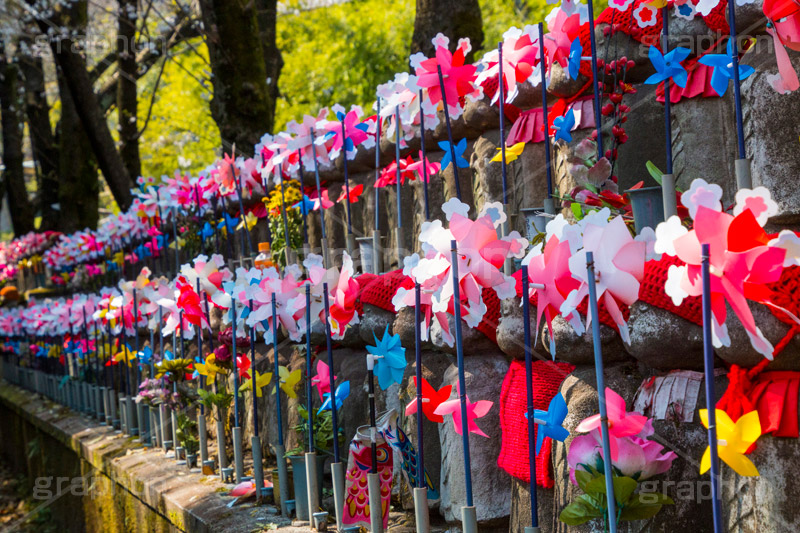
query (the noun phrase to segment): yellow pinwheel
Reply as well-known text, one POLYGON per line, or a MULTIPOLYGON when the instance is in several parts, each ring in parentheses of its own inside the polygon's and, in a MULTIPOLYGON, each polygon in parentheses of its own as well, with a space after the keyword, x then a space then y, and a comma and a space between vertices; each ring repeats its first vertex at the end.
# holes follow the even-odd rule
MULTIPOLYGON (((526 142, 520 142, 510 147, 506 146, 506 162, 508 163, 513 161, 517 159, 522 153, 524 149, 526 142)), ((492 158, 491 162, 502 162, 502 155, 501 148, 497 148, 498 153, 492 158)))
MULTIPOLYGON (((284 366, 279 366, 279 379, 280 387, 289 398, 298 398, 295 389, 296 385, 298 384, 302 376, 302 372, 299 368, 291 373, 288 368, 284 366)), ((275 394, 275 388, 273 387, 272 393, 275 394)))
MULTIPOLYGON (((256 394, 258 398, 262 397, 262 389, 268 385, 271 381, 273 373, 269 372, 262 374, 255 370, 256 394)), ((240 395, 244 391, 251 390, 252 386, 252 379, 247 379, 239 388, 240 395)))
POLYGON ((121 349, 114 355, 114 359, 117 363, 122 362, 127 362, 128 366, 132 366, 130 362, 136 359, 136 355, 127 345, 123 345, 121 349))
POLYGON ((254 227, 258 223, 258 219, 252 212, 245 215, 244 220, 239 223, 235 229, 240 230, 244 228, 246 223, 248 231, 254 227))
MULTIPOLYGON (((738 474, 742 476, 759 476, 758 470, 745 453, 761 435, 761 428, 757 410, 743 415, 735 424, 724 410, 716 409, 716 426, 719 458, 726 463, 738 474)), ((700 469, 700 474, 707 472, 711 468, 710 447, 707 447, 701 460, 700 469)), ((708 411, 703 409, 699 411, 702 424, 708 428, 708 411)))
POLYGON ((206 377, 207 384, 210 385, 214 383, 217 374, 224 373, 224 369, 216 365, 215 356, 212 352, 205 360, 205 363, 195 363, 194 367, 198 374, 206 377))

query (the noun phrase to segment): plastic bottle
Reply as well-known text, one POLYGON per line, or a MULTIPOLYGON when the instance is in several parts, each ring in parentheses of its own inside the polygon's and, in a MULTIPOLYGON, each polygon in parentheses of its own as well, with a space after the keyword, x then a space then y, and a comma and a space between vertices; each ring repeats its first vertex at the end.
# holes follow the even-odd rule
POLYGON ((258 246, 259 253, 254 261, 254 266, 259 269, 263 269, 275 266, 274 262, 272 261, 271 254, 270 244, 267 242, 261 242, 258 246))

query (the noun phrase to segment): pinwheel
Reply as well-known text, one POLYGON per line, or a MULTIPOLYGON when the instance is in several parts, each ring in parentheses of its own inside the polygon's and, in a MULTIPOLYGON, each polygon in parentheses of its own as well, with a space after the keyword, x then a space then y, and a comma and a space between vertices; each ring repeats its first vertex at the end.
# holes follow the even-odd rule
MULTIPOLYGON (((263 374, 255 370, 256 391, 256 395, 258 398, 262 397, 262 389, 271 383, 272 373, 268 372, 263 374)), ((244 391, 251 390, 253 381, 248 377, 239 387, 239 391, 240 395, 244 391)))
MULTIPOLYGON (((297 396, 295 389, 302 377, 302 369, 299 368, 291 372, 290 372, 288 368, 284 366, 279 366, 279 386, 289 398, 295 399, 297 396)), ((271 393, 275 394, 277 388, 273 387, 271 393)))
POLYGON ((482 93, 482 89, 473 85, 474 76, 476 69, 476 65, 465 65, 465 57, 471 50, 469 39, 460 39, 454 53, 449 52, 449 38, 440 33, 432 40, 435 50, 435 57, 423 60, 418 56, 412 56, 411 60, 417 76, 417 83, 419 87, 427 89, 431 103, 436 104, 443 100, 443 95, 449 109, 449 113, 452 118, 458 118, 463 111, 462 98, 467 97, 474 99, 479 98, 482 93), (443 84, 439 82, 438 68, 441 68, 443 84))
POLYGON ((555 132, 553 136, 555 141, 562 140, 568 143, 572 141, 571 129, 574 129, 576 123, 573 109, 571 107, 563 116, 555 117, 553 120, 553 129, 555 132))
POLYGON ((348 325, 359 323, 359 318, 355 307, 359 292, 359 283, 354 277, 354 271, 352 259, 347 252, 343 252, 342 267, 335 284, 329 285, 331 298, 330 313, 330 322, 332 338, 337 339, 343 338, 348 325))
MULTIPOLYGON (((505 88, 505 103, 511 103, 516 97, 518 93, 518 84, 534 77, 534 66, 538 61, 538 29, 534 26, 526 26, 522 31, 514 26, 503 34, 502 51, 502 69, 505 88)), ((500 68, 500 55, 497 49, 493 49, 485 54, 481 61, 488 66, 477 76, 476 85, 482 85, 488 81, 497 79, 500 68)), ((496 104, 500 95, 500 91, 496 91, 491 101, 492 104, 496 104)))
POLYGON ((441 165, 438 163, 429 162, 421 150, 419 153, 419 160, 412 163, 407 167, 409 171, 415 172, 420 180, 426 183, 428 183, 430 176, 436 174, 441 170, 441 165))
MULTIPOLYGON (((580 286, 569 293, 561 307, 562 315, 567 316, 576 311, 578 305, 588 294, 588 285, 586 252, 593 252, 595 276, 597 281, 597 299, 605 304, 606 309, 614 321, 624 342, 630 344, 629 331, 618 302, 628 305, 632 304, 638 299, 639 287, 644 275, 644 266, 647 249, 647 243, 641 240, 634 240, 621 216, 617 216, 603 226, 592 223, 586 223, 583 234, 584 248, 569 258, 569 266, 573 277, 580 282, 580 286)), ((591 321, 591 313, 587 317, 587 329, 591 321)), ((600 223, 606 223, 601 218, 600 223)))
POLYGON ((359 197, 362 193, 364 189, 364 184, 359 184, 350 189, 349 198, 347 195, 345 190, 343 189, 340 195, 337 200, 337 203, 341 203, 346 200, 350 203, 357 203, 359 197))
MULTIPOLYGON (((610 453, 612 461, 617 461, 619 457, 619 447, 617 439, 638 434, 644 427, 648 418, 637 413, 627 413, 625 400, 610 388, 605 388, 605 394, 608 422, 608 430, 610 438, 610 453)), ((601 416, 597 414, 584 419, 575 429, 579 434, 601 429, 601 416)))
POLYGON ((327 189, 321 191, 321 201, 315 190, 310 194, 309 198, 312 203, 312 210, 316 211, 320 209, 320 207, 323 209, 328 209, 335 204, 329 198, 329 193, 327 189))
POLYGON ((547 411, 537 410, 534 411, 534 422, 538 425, 537 430, 536 455, 540 452, 545 437, 550 437, 551 439, 563 442, 569 435, 569 431, 563 427, 563 423, 568 413, 568 409, 565 401, 560 391, 551 399, 547 411))
POLYGON ((243 379, 249 379, 250 377, 251 360, 248 356, 244 354, 236 355, 236 369, 239 377, 243 379))
POLYGON ((123 344, 119 351, 114 355, 114 360, 116 363, 125 362, 131 367, 131 361, 137 360, 137 354, 133 352, 127 344, 123 344))
MULTIPOLYGON (((462 138, 458 143, 454 145, 455 155, 455 163, 457 168, 465 168, 469 167, 469 163, 463 156, 467 146, 466 138, 462 138)), ((444 170, 453 163, 451 153, 451 145, 449 141, 441 141, 437 144, 443 150, 444 154, 441 161, 441 169, 444 170)))
MULTIPOLYGON (((724 96, 727 90, 730 80, 734 79, 734 73, 732 60, 733 50, 733 39, 729 38, 726 48, 726 54, 708 54, 703 56, 699 59, 699 63, 713 68, 711 86, 720 97, 724 96)), ((756 71, 752 66, 739 64, 739 80, 744 80, 756 71)))
POLYGON ((144 365, 150 365, 152 359, 153 353, 152 349, 148 345, 141 350, 137 353, 137 357, 139 361, 139 364, 144 365))
MULTIPOLYGON (((317 374, 311 380, 312 385, 316 387, 319 393, 320 401, 323 401, 326 394, 329 394, 331 389, 329 368, 327 364, 321 360, 318 360, 316 366, 317 374)), ((333 379, 337 379, 335 375, 333 379)))
POLYGON ((415 174, 409 167, 413 164, 413 160, 410 155, 406 158, 393 161, 382 170, 379 177, 375 182, 374 187, 382 188, 391 185, 395 185, 397 182, 397 168, 399 162, 400 170, 400 176, 401 184, 415 179, 415 174))
MULTIPOLYGON (((527 274, 533 285, 531 289, 537 296, 537 310, 536 337, 534 343, 538 342, 538 334, 542 316, 545 316, 548 326, 552 332, 552 318, 558 314, 566 296, 573 290, 578 288, 579 282, 573 278, 569 269, 569 259, 571 255, 571 250, 569 240, 562 241, 555 235, 551 235, 547 241, 543 252, 540 246, 534 247, 531 251, 523 260, 522 264, 527 268, 523 271, 523 275, 527 274)), ((564 317, 578 333, 583 331, 583 326, 577 312, 573 312, 564 317)), ((550 348, 552 357, 555 357, 555 345, 551 334, 551 343, 550 348)))
MULTIPOLYGON (((336 387, 335 395, 336 409, 340 409, 343 404, 343 402, 350 394, 350 381, 345 381, 336 387)), ((331 394, 327 392, 324 396, 324 400, 318 411, 318 415, 324 411, 332 409, 331 398, 331 394)))
POLYGON ((304 209, 306 213, 307 213, 313 210, 316 204, 311 198, 304 194, 301 201, 296 203, 292 205, 292 208, 299 208, 304 209))
POLYGON ((241 221, 237 224, 236 229, 237 230, 245 229, 245 225, 248 231, 254 228, 258 221, 258 217, 255 216, 252 212, 248 212, 241 221))
POLYGON ((367 360, 368 369, 373 369, 382 390, 386 390, 390 386, 395 383, 401 383, 403 378, 404 371, 407 363, 405 357, 405 349, 401 344, 400 335, 388 335, 388 324, 382 337, 379 341, 373 332, 373 337, 375 341, 375 346, 367 345, 366 348, 368 353, 367 360))
MULTIPOLYGON (((514 145, 510 147, 507 146, 505 152, 506 158, 506 162, 511 162, 517 159, 522 153, 524 149, 526 143, 523 141, 514 145)), ((490 160, 493 162, 502 162, 502 148, 497 148, 498 153, 490 160)))
POLYGON ((579 72, 581 61, 591 61, 591 57, 586 57, 582 56, 583 48, 579 37, 576 37, 570 46, 570 50, 568 58, 568 63, 567 74, 570 79, 577 79, 579 72))
POLYGON ((650 46, 648 53, 651 63, 657 72, 646 79, 644 84, 658 84, 668 79, 672 79, 676 84, 682 88, 686 87, 687 79, 687 72, 681 64, 691 53, 689 49, 681 47, 677 47, 664 55, 656 46, 650 46))
POLYGON ((307 168, 313 168, 315 161, 325 167, 331 164, 328 149, 325 145, 326 139, 324 130, 318 131, 318 125, 324 125, 326 121, 325 118, 329 112, 327 108, 322 108, 316 117, 308 115, 304 115, 301 123, 294 121, 287 123, 287 131, 294 136, 287 144, 286 149, 289 152, 300 151, 303 165, 307 168))
MULTIPOLYGON (((466 399, 467 413, 467 428, 469 432, 488 438, 488 437, 477 425, 475 419, 485 416, 493 406, 493 401, 482 400, 472 403, 467 395, 466 399)), ((457 383, 457 396, 455 399, 444 401, 435 409, 434 414, 439 415, 452 415, 452 418, 456 433, 462 436, 463 426, 463 422, 461 412, 460 389, 457 383)))
MULTIPOLYGON (((444 420, 443 416, 435 412, 440 405, 449 399, 452 391, 452 385, 447 385, 438 390, 438 391, 423 378, 421 390, 423 398, 422 410, 424 415, 431 421, 435 423, 442 423, 444 420)), ((417 412, 417 402, 414 397, 406 407, 405 414, 409 416, 417 412)), ((414 375, 414 383, 417 387, 417 379, 414 375)))
POLYGON ((204 362, 195 362, 194 366, 197 374, 201 376, 205 376, 206 378, 207 385, 212 385, 215 381, 217 374, 224 374, 225 370, 217 365, 215 355, 212 353, 207 356, 204 362))
POLYGON ((548 64, 558 63, 563 67, 568 66, 568 60, 571 47, 573 41, 577 36, 582 26, 580 21, 581 15, 577 13, 571 14, 564 9, 562 3, 562 8, 554 10, 554 16, 548 19, 548 32, 544 36, 544 47, 547 57, 548 64))
MULTIPOLYGON (((750 459, 745 455, 761 435, 761 428, 758 411, 752 411, 742 416, 734 423, 726 412, 720 408, 715 410, 716 421, 717 443, 719 458, 727 464, 738 474, 742 476, 759 476, 758 470, 750 459)), ((700 474, 707 472, 711 467, 711 448, 707 447, 702 457, 700 465, 700 474)), ((699 413, 703 426, 708 427, 708 410, 702 408, 699 413)))
POLYGON ((363 114, 362 108, 358 106, 352 106, 350 111, 345 113, 344 107, 337 104, 331 108, 337 118, 338 122, 330 121, 324 123, 323 128, 333 134, 332 141, 329 151, 331 159, 336 159, 344 146, 347 159, 354 159, 357 147, 362 144, 367 148, 374 146, 374 136, 369 135, 371 123, 360 121, 363 114))

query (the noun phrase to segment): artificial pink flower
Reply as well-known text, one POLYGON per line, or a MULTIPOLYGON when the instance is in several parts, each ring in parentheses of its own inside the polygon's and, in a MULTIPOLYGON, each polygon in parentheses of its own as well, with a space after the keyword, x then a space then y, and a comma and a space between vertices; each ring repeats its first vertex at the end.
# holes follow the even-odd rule
MULTIPOLYGON (((607 387, 605 391, 605 399, 608 421, 608 430, 610 439, 610 450, 612 462, 619 460, 619 450, 618 439, 638 434, 644 427, 648 418, 637 413, 627 413, 624 399, 611 389, 607 387)), ((585 433, 601 428, 601 418, 599 413, 585 419, 577 426, 576 431, 580 433, 585 433)))

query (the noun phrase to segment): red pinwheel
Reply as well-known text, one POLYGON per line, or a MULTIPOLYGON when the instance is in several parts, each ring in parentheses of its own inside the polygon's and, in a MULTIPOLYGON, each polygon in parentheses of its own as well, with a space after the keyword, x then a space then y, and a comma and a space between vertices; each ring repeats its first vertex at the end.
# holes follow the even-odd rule
POLYGON ((195 326, 208 328, 208 325, 203 307, 201 305, 201 299, 192 286, 187 283, 180 283, 180 280, 177 285, 180 292, 177 301, 177 307, 183 311, 184 319, 195 326))
MULTIPOLYGON (((397 161, 393 161, 382 170, 378 179, 373 187, 380 188, 391 185, 395 185, 397 182, 397 161)), ((410 167, 414 162, 410 155, 405 159, 399 159, 401 185, 404 184, 406 180, 414 180, 416 176, 410 167)))
MULTIPOLYGON (((351 187, 349 193, 349 203, 357 203, 359 197, 363 192, 364 188, 363 184, 359 184, 354 187, 351 187)), ((342 203, 348 197, 345 189, 343 188, 341 193, 337 200, 337 203, 342 203)))
MULTIPOLYGON (((489 437, 476 425, 475 419, 485 416, 493 406, 493 402, 485 400, 481 400, 476 402, 470 402, 468 395, 465 399, 467 406, 467 427, 468 431, 487 438, 489 437)), ((454 426, 457 434, 462 435, 464 422, 461 413, 460 392, 455 399, 446 401, 441 404, 435 409, 434 413, 438 415, 443 415, 448 414, 452 415, 454 426)), ((458 384, 457 392, 461 391, 458 384)))
MULTIPOLYGON (((476 89, 473 83, 476 70, 476 65, 465 65, 465 56, 472 49, 468 39, 460 39, 454 54, 448 50, 449 39, 440 32, 432 41, 436 49, 434 58, 429 58, 420 62, 415 70, 418 77, 417 83, 419 87, 427 89, 431 103, 435 105, 442 101, 442 92, 444 92, 452 118, 457 118, 461 113, 463 109, 460 99, 469 95, 475 95, 476 89), (437 67, 441 67, 444 88, 440 85, 437 67)), ((476 93, 481 93, 480 88, 476 93)))
POLYGON ((558 63, 563 67, 567 67, 572 43, 580 32, 581 25, 580 20, 580 15, 577 13, 569 15, 562 10, 558 10, 555 16, 548 24, 549 31, 544 37, 544 44, 545 50, 549 64, 558 63))
MULTIPOLYGON (((502 53, 503 65, 502 63, 504 86, 506 87, 505 98, 506 103, 512 102, 518 93, 517 84, 526 81, 533 73, 534 65, 538 63, 538 45, 533 45, 533 36, 527 31, 533 27, 528 26, 525 31, 513 27, 503 35, 502 53)), ((478 77, 477 83, 482 84, 490 80, 497 80, 500 65, 498 52, 495 48, 485 55, 483 61, 489 65, 478 77)), ((496 91, 491 104, 497 103, 500 91, 496 91)))
MULTIPOLYGON (((423 398, 422 402, 422 411, 426 418, 435 423, 441 423, 445 420, 442 415, 435 412, 441 404, 448 400, 452 391, 452 385, 447 385, 438 390, 438 391, 423 378, 421 390, 423 398)), ((417 401, 414 397, 406 407, 405 414, 409 416, 417 413, 417 401)), ((417 386, 416 376, 413 376, 414 384, 417 386)))

